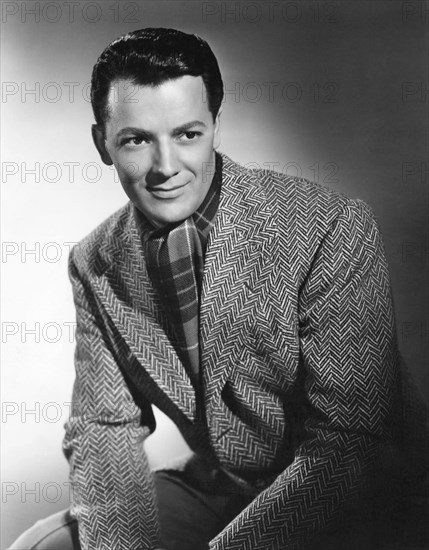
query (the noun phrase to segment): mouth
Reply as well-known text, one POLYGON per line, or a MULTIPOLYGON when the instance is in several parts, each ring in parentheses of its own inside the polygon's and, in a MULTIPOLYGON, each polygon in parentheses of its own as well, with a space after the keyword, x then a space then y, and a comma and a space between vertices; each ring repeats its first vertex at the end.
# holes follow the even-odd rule
POLYGON ((153 195, 158 198, 163 199, 170 199, 175 198, 181 195, 184 188, 188 185, 189 181, 179 185, 178 184, 174 185, 163 185, 147 187, 147 190, 153 195))

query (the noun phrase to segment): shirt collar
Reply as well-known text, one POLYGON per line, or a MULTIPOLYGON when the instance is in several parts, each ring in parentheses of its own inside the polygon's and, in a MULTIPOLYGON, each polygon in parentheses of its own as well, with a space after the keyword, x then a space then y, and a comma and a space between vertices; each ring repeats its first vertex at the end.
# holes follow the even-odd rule
MULTIPOLYGON (((215 172, 209 189, 202 203, 192 215, 196 227, 203 247, 203 251, 205 251, 208 236, 210 231, 213 227, 219 204, 222 182, 222 158, 220 154, 215 151, 215 172)), ((149 238, 155 236, 159 236, 169 231, 184 221, 168 225, 160 229, 154 227, 137 207, 133 206, 133 213, 138 231, 141 237, 143 246, 149 238)))

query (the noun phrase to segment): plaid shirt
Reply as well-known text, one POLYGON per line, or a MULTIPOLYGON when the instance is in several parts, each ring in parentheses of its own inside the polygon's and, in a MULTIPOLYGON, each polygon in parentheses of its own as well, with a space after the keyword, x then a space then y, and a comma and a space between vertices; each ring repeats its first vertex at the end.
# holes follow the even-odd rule
POLYGON ((199 305, 204 266, 204 258, 209 233, 212 227, 218 209, 221 183, 222 158, 216 153, 215 173, 210 187, 202 203, 192 216, 181 222, 155 230, 146 227, 144 234, 147 269, 152 282, 158 294, 167 317, 164 329, 185 367, 195 387, 199 387, 199 365, 200 361, 199 338, 199 305))

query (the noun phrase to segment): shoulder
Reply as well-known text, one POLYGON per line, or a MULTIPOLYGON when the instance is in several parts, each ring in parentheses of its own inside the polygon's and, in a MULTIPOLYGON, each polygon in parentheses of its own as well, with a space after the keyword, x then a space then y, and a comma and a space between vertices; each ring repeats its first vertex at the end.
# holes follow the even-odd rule
POLYGON ((306 277, 321 249, 332 251, 332 257, 360 255, 365 251, 368 256, 379 252, 383 246, 376 217, 366 202, 358 198, 351 198, 340 192, 302 178, 294 177, 274 171, 261 169, 251 169, 241 166, 224 156, 224 171, 235 183, 235 193, 248 195, 241 204, 249 208, 255 208, 256 201, 252 200, 253 197, 263 198, 268 207, 263 210, 270 212, 272 224, 276 229, 278 244, 277 254, 272 257, 283 265, 281 269, 300 280, 306 277))
POLYGON ((297 228, 302 233, 310 233, 323 235, 339 222, 355 226, 357 230, 369 224, 377 225, 377 221, 371 208, 366 202, 359 198, 352 198, 340 192, 301 177, 296 177, 266 169, 250 169, 235 162, 222 153, 224 172, 228 179, 235 179, 237 186, 237 192, 244 190, 259 189, 263 191, 264 197, 269 206, 279 228, 284 231, 296 233, 297 228))
POLYGON ((132 218, 132 206, 130 202, 128 203, 108 217, 72 248, 70 255, 70 260, 76 267, 79 272, 84 273, 95 273, 104 267, 106 255, 114 255, 115 251, 121 251, 129 238, 130 223, 132 218))

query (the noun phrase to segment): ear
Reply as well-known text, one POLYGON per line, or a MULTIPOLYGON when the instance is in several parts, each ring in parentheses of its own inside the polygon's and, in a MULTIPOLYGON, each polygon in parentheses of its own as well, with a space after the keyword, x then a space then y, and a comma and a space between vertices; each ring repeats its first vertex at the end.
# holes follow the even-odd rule
POLYGON ((213 148, 216 149, 220 146, 221 139, 220 138, 220 118, 222 110, 220 107, 214 123, 214 135, 213 148))
POLYGON ((110 157, 109 153, 107 152, 105 139, 104 134, 104 130, 98 125, 94 124, 91 128, 92 132, 92 137, 95 145, 97 149, 104 164, 111 166, 113 162, 110 157))

